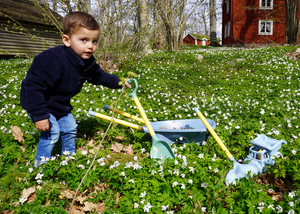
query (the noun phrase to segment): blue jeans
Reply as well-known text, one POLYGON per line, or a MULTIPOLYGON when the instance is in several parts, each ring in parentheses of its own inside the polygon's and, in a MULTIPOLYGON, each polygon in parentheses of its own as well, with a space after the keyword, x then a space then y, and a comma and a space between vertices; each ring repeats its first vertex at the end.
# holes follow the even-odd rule
POLYGON ((61 140, 62 148, 61 153, 63 154, 64 150, 70 152, 70 154, 75 153, 75 140, 77 132, 77 124, 74 118, 72 113, 70 113, 63 117, 58 120, 51 114, 49 120, 50 126, 50 130, 46 132, 41 132, 35 160, 34 166, 37 167, 41 164, 47 162, 47 158, 51 159, 51 154, 56 142, 59 140, 60 132, 61 134, 61 140))

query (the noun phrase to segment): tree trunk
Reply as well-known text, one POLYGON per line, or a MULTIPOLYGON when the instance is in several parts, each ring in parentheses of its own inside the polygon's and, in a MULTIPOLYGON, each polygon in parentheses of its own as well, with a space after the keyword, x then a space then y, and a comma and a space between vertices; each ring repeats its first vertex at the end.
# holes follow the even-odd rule
POLYGON ((297 44, 298 40, 299 30, 299 10, 300 0, 286 0, 286 35, 287 39, 286 39, 288 44, 297 44))
POLYGON ((140 43, 142 50, 142 51, 144 54, 148 52, 150 49, 150 43, 149 34, 150 36, 149 29, 148 25, 149 23, 147 5, 147 1, 145 0, 138 0, 138 9, 139 31, 138 33, 140 38, 140 43))
POLYGON ((210 17, 210 45, 215 46, 217 46, 217 32, 216 34, 217 28, 217 23, 216 6, 216 0, 209 0, 210 17))

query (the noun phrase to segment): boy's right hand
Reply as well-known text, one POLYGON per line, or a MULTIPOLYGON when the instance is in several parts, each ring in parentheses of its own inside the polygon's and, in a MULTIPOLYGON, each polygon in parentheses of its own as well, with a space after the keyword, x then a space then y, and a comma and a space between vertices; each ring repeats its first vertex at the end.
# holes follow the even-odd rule
POLYGON ((37 129, 41 131, 49 131, 49 119, 43 119, 45 120, 36 121, 35 124, 37 129))

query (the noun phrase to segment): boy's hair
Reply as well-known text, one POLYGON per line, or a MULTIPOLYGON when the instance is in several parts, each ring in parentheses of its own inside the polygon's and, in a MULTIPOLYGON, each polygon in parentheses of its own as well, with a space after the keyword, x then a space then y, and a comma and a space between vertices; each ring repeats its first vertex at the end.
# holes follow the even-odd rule
POLYGON ((81 27, 85 28, 89 30, 99 30, 99 25, 95 19, 90 15, 86 13, 82 12, 72 12, 68 14, 63 18, 63 33, 69 36, 70 36, 73 34, 81 27))

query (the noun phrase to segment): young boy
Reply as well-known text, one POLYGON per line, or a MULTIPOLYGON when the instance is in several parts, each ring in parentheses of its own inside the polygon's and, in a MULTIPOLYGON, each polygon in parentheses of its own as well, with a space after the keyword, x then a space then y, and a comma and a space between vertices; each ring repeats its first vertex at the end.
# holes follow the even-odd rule
MULTIPOLYGON (((23 108, 26 109, 36 127, 41 133, 36 155, 34 166, 37 167, 51 158, 51 153, 55 144, 58 140, 61 132, 62 153, 67 154, 75 153, 75 140, 77 129, 77 124, 71 112, 72 108, 69 99, 79 93, 83 85, 86 80, 91 83, 97 85, 102 85, 113 89, 122 88, 119 84, 120 80, 117 76, 106 73, 97 65, 93 56, 97 48, 97 42, 99 38, 99 25, 93 17, 83 12, 72 12, 63 18, 63 33, 62 40, 65 46, 58 46, 43 52, 34 58, 34 60, 28 71, 26 78, 22 81, 20 102, 23 108)), ((125 88, 131 86, 126 82, 125 88)))

